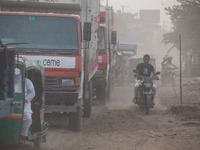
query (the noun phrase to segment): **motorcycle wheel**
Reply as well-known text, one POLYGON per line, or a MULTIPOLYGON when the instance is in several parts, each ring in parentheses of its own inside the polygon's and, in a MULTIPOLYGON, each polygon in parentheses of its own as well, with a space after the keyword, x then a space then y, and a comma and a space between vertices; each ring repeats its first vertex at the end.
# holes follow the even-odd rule
POLYGON ((147 114, 148 116, 150 107, 151 101, 150 97, 151 98, 150 96, 146 96, 145 99, 144 112, 146 116, 147 114))

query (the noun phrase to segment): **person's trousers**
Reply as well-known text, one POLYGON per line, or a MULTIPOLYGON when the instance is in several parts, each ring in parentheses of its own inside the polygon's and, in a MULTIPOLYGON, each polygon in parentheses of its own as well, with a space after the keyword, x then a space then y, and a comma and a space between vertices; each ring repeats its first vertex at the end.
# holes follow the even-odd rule
POLYGON ((21 131, 20 135, 27 137, 28 135, 29 127, 31 126, 32 122, 32 113, 26 113, 25 111, 23 118, 22 126, 21 127, 21 131))

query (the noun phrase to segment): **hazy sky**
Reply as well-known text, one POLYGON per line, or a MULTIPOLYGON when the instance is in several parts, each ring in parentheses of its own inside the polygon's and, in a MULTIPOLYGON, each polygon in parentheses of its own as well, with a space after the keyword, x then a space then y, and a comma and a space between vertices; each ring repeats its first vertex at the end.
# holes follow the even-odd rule
MULTIPOLYGON (((169 16, 167 16, 165 11, 164 10, 165 7, 171 6, 177 3, 177 1, 175 0, 108 0, 108 1, 109 6, 113 6, 113 7, 115 11, 120 10, 122 10, 122 6, 124 6, 124 12, 128 12, 135 13, 139 12, 140 9, 160 9, 161 11, 161 25, 165 20, 165 22, 169 22, 169 16)), ((106 5, 106 2, 107 0, 101 0, 102 5, 106 5)))
MULTIPOLYGON (((134 11, 134 12, 139 10, 142 9, 160 9, 167 6, 171 6, 171 5, 175 4, 176 0, 108 0, 108 4, 113 6, 116 10, 121 10, 122 6, 125 6, 125 11, 130 12, 134 11)), ((107 0, 101 0, 101 2, 104 6, 105 5, 107 0)))

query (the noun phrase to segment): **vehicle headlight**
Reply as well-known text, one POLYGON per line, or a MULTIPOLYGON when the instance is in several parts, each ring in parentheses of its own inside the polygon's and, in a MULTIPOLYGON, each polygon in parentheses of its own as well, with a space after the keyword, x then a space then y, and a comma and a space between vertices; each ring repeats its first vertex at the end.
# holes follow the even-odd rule
POLYGON ((104 70, 102 69, 98 69, 96 73, 96 75, 104 75, 104 70))
POLYGON ((62 79, 62 85, 65 86, 72 86, 76 83, 74 83, 74 79, 62 79))
POLYGON ((144 83, 144 86, 147 88, 151 88, 152 87, 152 83, 144 83))

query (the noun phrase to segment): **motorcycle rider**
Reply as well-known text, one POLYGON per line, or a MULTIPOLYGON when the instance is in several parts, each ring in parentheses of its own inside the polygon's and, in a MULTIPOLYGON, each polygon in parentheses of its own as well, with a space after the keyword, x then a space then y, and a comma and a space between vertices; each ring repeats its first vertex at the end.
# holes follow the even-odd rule
MULTIPOLYGON (((147 54, 146 53, 143 57, 143 60, 144 62, 137 65, 136 69, 138 73, 139 74, 135 74, 135 76, 139 77, 137 76, 150 77, 152 72, 153 76, 154 75, 157 80, 159 80, 159 77, 157 76, 154 68, 153 65, 149 64, 150 58, 151 57, 147 54)), ((138 96, 137 98, 139 87, 140 89, 142 85, 141 80, 137 80, 135 86, 135 98, 133 100, 134 103, 137 104, 138 104, 138 96)), ((153 98, 152 100, 154 104, 154 100, 156 92, 156 88, 157 88, 155 84, 154 83, 152 89, 153 94, 153 98)))
POLYGON ((176 68, 177 70, 177 68, 173 63, 172 65, 172 61, 173 57, 168 55, 165 55, 163 59, 163 62, 161 63, 162 65, 162 72, 161 76, 162 80, 165 78, 167 78, 168 73, 168 69, 169 70, 172 68, 176 68))

